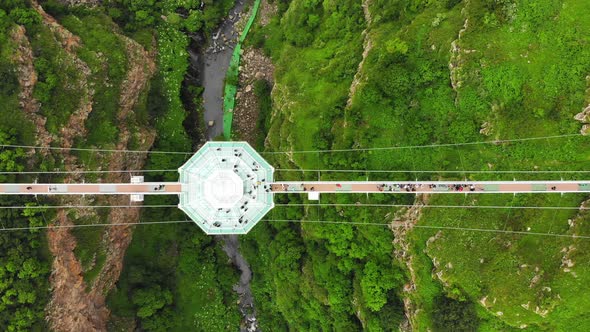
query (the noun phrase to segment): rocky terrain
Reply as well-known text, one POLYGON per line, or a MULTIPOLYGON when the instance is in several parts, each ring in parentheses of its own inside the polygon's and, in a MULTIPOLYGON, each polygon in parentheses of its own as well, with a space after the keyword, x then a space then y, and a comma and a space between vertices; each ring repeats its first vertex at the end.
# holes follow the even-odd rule
MULTIPOLYGON (((107 258, 98 276, 90 286, 83 278, 84 271, 74 252, 78 242, 69 229, 53 229, 48 231, 49 248, 54 258, 51 277, 52 297, 47 309, 47 320, 54 331, 105 331, 109 315, 105 302, 105 296, 117 280, 122 268, 124 252, 131 240, 131 227, 114 227, 104 229, 103 242, 107 258)), ((76 139, 86 135, 85 121, 93 110, 93 90, 89 81, 90 69, 76 54, 82 40, 61 25, 36 2, 32 1, 33 8, 41 15, 43 22, 53 33, 54 41, 62 46, 67 54, 67 61, 77 68, 80 74, 80 80, 75 83, 83 93, 78 109, 70 118, 57 137, 51 136, 45 128, 45 118, 38 114, 39 104, 33 97, 33 90, 37 80, 37 75, 33 66, 33 57, 31 47, 25 35, 25 28, 21 26, 14 31, 12 37, 19 46, 15 58, 19 73, 19 82, 22 87, 21 98, 21 106, 27 115, 35 125, 38 146, 48 146, 54 140, 60 142, 60 147, 67 149, 73 146, 76 139)), ((127 149, 131 134, 127 127, 128 119, 141 93, 146 87, 155 70, 155 54, 149 54, 138 44, 127 37, 119 35, 127 47, 129 70, 123 85, 118 115, 119 123, 119 140, 116 144, 116 149, 127 149)), ((111 154, 108 164, 110 170, 142 169, 146 155, 111 154)), ((108 222, 115 223, 139 221, 139 209, 112 209, 108 217, 108 222)), ((55 153, 65 160, 64 167, 70 171, 84 170, 76 157, 66 150, 55 153)), ((141 129, 137 134, 140 138, 141 149, 148 149, 153 144, 154 133, 146 129, 141 129)), ((71 225, 75 222, 67 210, 59 210, 53 224, 58 225, 71 225)), ((115 198, 100 198, 96 202, 105 204, 124 205, 129 204, 127 196, 115 198)), ((83 198, 59 198, 59 204, 88 204, 93 202, 83 198)), ((104 180, 122 182, 130 180, 122 173, 112 173, 104 180)), ((73 172, 65 178, 66 182, 82 180, 82 174, 73 172)), ((76 211, 78 215, 92 215, 96 212, 90 209, 76 211)), ((49 150, 39 150, 45 156, 49 150)))
POLYGON ((234 128, 239 134, 242 139, 254 145, 256 136, 256 127, 259 107, 256 95, 255 96, 253 85, 256 80, 266 80, 273 84, 273 77, 274 67, 270 59, 264 55, 260 49, 246 48, 242 56, 239 77, 239 86, 236 98, 236 105, 234 111, 234 128))

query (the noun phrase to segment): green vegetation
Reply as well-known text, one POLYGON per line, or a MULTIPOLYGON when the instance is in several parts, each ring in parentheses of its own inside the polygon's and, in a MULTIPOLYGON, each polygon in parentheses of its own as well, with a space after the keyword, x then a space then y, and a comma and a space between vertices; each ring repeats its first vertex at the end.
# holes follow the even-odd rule
MULTIPOLYGON (((125 35, 157 54, 157 70, 147 89, 142 91, 133 113, 128 117, 127 127, 131 133, 129 148, 143 144, 139 135, 147 128, 153 128, 158 134, 153 148, 158 150, 191 151, 202 139, 200 104, 202 87, 188 87, 186 94, 181 90, 188 66, 189 33, 209 34, 233 5, 233 0, 213 1, 179 1, 107 1, 96 7, 67 6, 56 0, 39 1, 43 8, 76 37, 67 41, 41 21, 41 17, 24 1, 15 0, 0 5, 0 77, 2 84, 0 91, 0 143, 35 145, 34 128, 19 110, 19 83, 13 57, 16 46, 10 35, 16 24, 23 24, 33 51, 34 68, 39 77, 32 94, 40 103, 39 114, 47 118, 45 127, 55 138, 52 144, 58 145, 71 116, 87 103, 92 110, 84 124, 87 133, 75 140, 75 147, 114 148, 120 139, 118 115, 132 56, 125 35)), ((126 266, 117 285, 107 299, 113 316, 111 328, 135 326, 147 331, 191 330, 214 331, 227 330, 238 326, 241 316, 236 307, 237 296, 232 290, 237 274, 216 242, 193 226, 188 225, 181 227, 155 226, 139 227, 126 257, 126 266)), ((0 268, 0 295, 2 299, 0 329, 9 331, 46 330, 43 311, 48 299, 49 256, 42 233, 21 232, 17 237, 5 232, 0 238, 3 253, 0 268)), ((74 253, 82 265, 84 280, 89 287, 102 271, 106 258, 103 228, 80 228, 72 231, 77 241, 74 253)), ((48 171, 62 166, 63 156, 58 153, 47 155, 40 163, 22 150, 8 149, 0 151, 0 171, 22 171, 31 166, 48 171)), ((3 224, 19 227, 41 224, 38 216, 30 211, 21 216, 16 210, 5 210, 0 218, 3 224)), ((67 216, 81 225, 108 222, 109 209, 98 209, 92 214, 69 211, 67 216)), ((183 155, 152 155, 146 167, 162 169, 176 168, 186 159, 183 155)), ((89 169, 104 169, 109 154, 74 153, 82 167, 89 169)), ((176 209, 163 209, 159 212, 147 211, 141 216, 142 220, 179 220, 185 217, 176 209)), ((176 173, 154 174, 151 180, 176 180, 176 173)), ((20 179, 0 174, 2 182, 33 181, 32 177, 20 179)), ((172 198, 155 198, 147 204, 175 204, 172 198)), ((0 203, 8 205, 23 205, 25 201, 8 200, 0 203)), ((85 180, 99 180, 99 175, 91 175, 85 180)), ((49 221, 55 216, 43 215, 49 221)))
MULTIPOLYGON (((572 118, 589 104, 590 54, 590 6, 586 0, 367 0, 369 24, 359 0, 274 0, 279 12, 266 27, 253 26, 250 44, 262 48, 275 64, 275 87, 263 80, 253 83, 260 112, 258 150, 320 150, 474 142, 578 133, 581 125, 572 118), (363 60, 363 44, 372 46, 363 60), (351 97, 350 87, 356 77, 358 82, 351 97)), ((586 331, 590 329, 588 290, 590 286, 589 241, 578 239, 484 232, 414 228, 398 240, 389 228, 355 223, 391 223, 400 211, 388 207, 302 206, 279 206, 240 243, 254 273, 252 284, 258 320, 264 331, 357 331, 395 331, 405 322, 404 299, 416 307, 409 319, 414 330, 453 331, 586 331), (403 256, 394 254, 400 239, 409 245, 403 256), (345 222, 340 224, 294 223, 301 220, 345 222)), ((25 1, 11 0, 0 3, 0 144, 36 145, 35 128, 21 109, 19 75, 15 57, 17 25, 22 25, 33 50, 33 64, 38 76, 33 92, 48 131, 59 145, 63 128, 84 102, 93 106, 85 125, 88 134, 75 140, 75 146, 112 148, 120 136, 117 116, 130 58, 124 35, 156 53, 157 69, 130 117, 131 146, 140 146, 142 128, 152 128, 157 134, 153 150, 193 151, 202 139, 201 87, 183 87, 188 61, 189 34, 210 34, 235 1, 151 1, 108 0, 93 8, 66 6, 55 0, 40 1, 44 8, 79 39, 70 49, 25 1)), ((191 224, 138 226, 125 257, 125 267, 114 290, 108 296, 112 329, 136 328, 148 331, 235 331, 241 319, 232 287, 239 277, 216 241, 191 224)), ((519 142, 353 152, 266 155, 276 168, 349 169, 360 173, 277 172, 278 179, 433 179, 579 179, 585 174, 522 174, 509 171, 576 171, 589 169, 588 138, 576 136, 519 142), (366 170, 405 170, 396 174, 364 174, 366 170), (470 171, 506 171, 507 173, 479 173, 470 171)), ((43 311, 48 299, 49 260, 44 232, 0 232, 0 329, 10 331, 47 330, 43 311)), ((589 213, 572 210, 426 208, 418 222, 423 225, 494 229, 509 231, 588 235, 589 213)), ((523 195, 430 196, 430 205, 555 206, 578 207, 587 197, 583 195, 523 195)), ((104 266, 103 229, 73 230, 78 243, 74 253, 82 264, 85 282, 91 285, 104 266)), ((0 150, 0 171, 49 170, 62 167, 63 154, 33 155, 22 149, 0 150)), ((323 195, 322 204, 411 204, 414 197, 373 195, 341 196, 323 195)), ((43 210, 0 210, 0 223, 14 227, 43 224, 55 217, 43 210)), ((184 155, 152 154, 147 161, 148 169, 172 169, 186 160, 184 155)), ((141 221, 183 220, 185 216, 176 209, 145 209, 141 221)), ((77 153, 81 166, 91 169, 103 167, 108 154, 77 153)), ((69 216, 79 223, 105 222, 109 211, 105 209, 90 217, 70 211, 69 216)), ((310 204, 304 196, 275 195, 278 204, 310 204)), ((148 181, 176 180, 175 172, 152 173, 148 181)), ((0 182, 33 181, 31 177, 0 174, 0 182)), ((175 198, 149 197, 145 204, 177 204, 175 198)), ((33 204, 25 199, 1 198, 0 205, 33 204)), ((41 176, 38 180, 58 180, 41 176)))
MULTIPOLYGON (((219 331, 231 329, 239 325, 241 317, 236 306, 237 296, 231 288, 237 281, 237 274, 216 242, 192 225, 151 225, 137 228, 125 258, 125 267, 115 289, 109 294, 108 303, 115 318, 111 321, 111 328, 116 329, 134 325, 130 322, 137 321, 145 331, 219 331)), ((208 34, 233 5, 233 1, 207 1, 203 10, 199 9, 200 2, 194 1, 180 3, 171 1, 137 4, 124 1, 117 1, 109 4, 125 13, 135 12, 135 15, 122 15, 114 19, 134 34, 144 29, 153 29, 158 42, 158 69, 146 98, 147 118, 158 134, 153 148, 157 150, 174 151, 189 151, 202 139, 201 98, 202 87, 187 88, 188 96, 183 96, 196 109, 187 111, 181 97, 181 88, 188 65, 188 54, 186 49, 190 41, 186 33, 199 30, 208 34), (165 15, 168 19, 161 21, 151 21, 145 19, 165 15)), ((184 155, 151 154, 148 159, 147 167, 153 169, 175 169, 187 159, 184 155)), ((140 217, 144 221, 182 220, 186 217, 177 209, 145 210, 140 217)), ((150 181, 175 181, 177 173, 150 173, 150 181)), ((177 204, 176 199, 168 197, 148 197, 145 204, 177 204)))
MULTIPOLYGON (((349 105, 348 90, 361 56, 362 12, 357 4, 297 0, 279 4, 279 15, 267 28, 256 27, 253 44, 263 47, 277 66, 272 106, 278 113, 272 120, 267 140, 269 150, 303 150, 405 146, 469 142, 508 138, 551 136, 576 133, 581 126, 572 117, 585 107, 586 76, 590 73, 588 42, 589 23, 575 19, 590 13, 590 7, 585 1, 370 1, 371 23, 367 30, 372 45, 359 76, 360 82, 349 105)), ((420 310, 412 318, 413 329, 420 330, 456 325, 457 329, 491 331, 528 326, 532 330, 587 330, 586 301, 575 294, 586 288, 585 242, 571 239, 488 233, 416 229, 408 235, 417 291, 405 294, 420 310), (568 247, 577 252, 573 268, 564 268, 562 259, 569 260, 568 247)), ((254 287, 262 328, 273 329, 282 318, 291 329, 318 329, 347 321, 339 316, 337 322, 330 321, 339 302, 354 312, 347 319, 370 330, 379 328, 379 320, 365 313, 400 312, 401 284, 407 281, 391 256, 386 268, 379 264, 391 251, 391 237, 381 229, 345 225, 271 224, 266 229, 256 228, 246 241, 255 272, 254 287), (384 250, 378 257, 357 255, 357 239, 365 236, 384 250), (293 239, 287 249, 275 250, 263 243, 285 237, 293 239), (342 279, 351 282, 352 295, 332 289, 342 279), (329 271, 329 281, 323 282, 320 271, 329 271), (376 277, 375 271, 393 271, 376 277), (373 279, 379 280, 377 289, 371 287, 373 279), (287 270, 293 273, 287 278, 282 277, 287 270)), ((466 172, 453 175, 435 171, 586 170, 589 166, 587 151, 590 143, 584 136, 513 143, 346 153, 298 154, 291 156, 271 155, 276 168, 314 168, 408 170, 400 174, 370 175, 370 179, 502 179, 581 178, 572 174, 483 174, 466 172), (431 173, 416 173, 412 170, 435 170, 431 173)), ((578 226, 586 223, 588 216, 565 210, 424 209, 420 224, 575 234, 587 234, 578 226)), ((438 205, 579 206, 584 199, 582 195, 519 195, 515 197, 476 195, 467 197, 433 196, 428 204, 438 205)), ((344 220, 390 222, 393 209, 292 208, 277 207, 269 219, 344 220)), ((332 197, 325 195, 321 203, 411 203, 412 197, 332 197)), ((278 179, 318 178, 315 172, 296 173, 279 172, 278 179)), ((366 173, 321 174, 321 178, 367 179, 366 173)), ((301 198, 288 195, 279 201, 297 203, 301 198)), ((389 319, 389 327, 395 326, 400 320, 389 319)))
POLYGON ((42 105, 40 113, 47 118, 46 128, 50 133, 57 134, 62 127, 66 124, 68 119, 76 110, 79 106, 82 95, 80 88, 81 74, 70 59, 66 51, 58 44, 54 41, 52 32, 44 25, 38 24, 31 27, 27 30, 29 38, 35 58, 34 62, 35 70, 38 74, 38 84, 35 85, 34 92, 34 96, 42 105))
POLYGON ((117 116, 120 102, 121 84, 125 78, 127 71, 127 60, 126 47, 122 39, 114 33, 116 28, 112 21, 106 15, 92 14, 75 16, 71 14, 60 18, 60 23, 70 31, 82 39, 84 46, 77 51, 78 57, 88 65, 91 73, 89 81, 94 82, 93 109, 85 124, 89 134, 85 139, 85 145, 96 146, 103 146, 115 143, 119 135, 117 127, 118 123, 117 116))
MULTIPOLYGON (((73 228, 71 233, 75 236, 77 243, 74 252, 82 267, 85 282, 89 286, 91 285, 102 269, 106 260, 106 253, 102 243, 104 234, 104 229, 91 227, 73 228)), ((80 216, 77 210, 73 210, 68 213, 69 220, 76 220, 76 224, 84 225, 95 224, 108 219, 107 218, 108 209, 102 208, 96 211, 98 215, 92 215, 80 216)))
MULTIPOLYGON (((405 279, 404 273, 393 257, 392 234, 379 227, 370 228, 347 225, 289 224, 268 222, 255 228, 243 241, 244 252, 254 271, 253 286, 258 316, 263 330, 358 330, 364 327, 376 331, 395 331, 403 318, 403 307, 398 292, 405 279)), ((265 28, 258 27, 253 38, 260 34, 266 36, 265 49, 276 64, 276 82, 272 106, 282 110, 270 122, 268 138, 271 150, 305 150, 326 148, 322 139, 333 139, 332 128, 343 115, 349 88, 361 57, 362 47, 363 13, 359 2, 351 1, 329 2, 310 1, 292 1, 284 13, 265 28)), ((365 222, 383 218, 389 212, 385 209, 374 210, 343 208, 331 209, 286 207, 276 207, 267 219, 276 220, 331 220, 365 222)), ((297 166, 304 168, 319 167, 317 155, 310 156, 296 155, 297 166)), ((365 197, 327 197, 322 197, 322 203, 352 203, 370 199, 365 197)), ((275 195, 276 203, 302 203, 300 195, 275 195)), ((279 168, 292 168, 287 158, 272 158, 274 165, 279 168)), ((294 173, 279 172, 278 178, 292 180, 302 177, 294 173)), ((260 99, 265 91, 261 85, 258 93, 260 99)), ((263 100, 260 106, 266 108, 269 103, 263 100)), ((359 162, 351 162, 346 168, 359 162)))
POLYGON ((271 90, 272 88, 270 84, 267 80, 262 79, 260 80, 256 80, 253 85, 253 90, 258 102, 258 118, 256 126, 258 133, 256 139, 256 149, 260 151, 264 150, 264 141, 270 128, 272 105, 271 90))
MULTIPOLYGON (((0 329, 4 331, 45 331, 44 309, 49 295, 48 285, 49 269, 49 260, 47 256, 47 248, 44 234, 37 231, 15 231, 11 232, 0 232, 0 329)), ((15 112, 19 107, 19 99, 20 87, 14 61, 14 52, 16 45, 10 36, 15 30, 15 22, 28 25, 36 22, 37 17, 23 6, 25 4, 15 1, 11 3, 1 3, 0 8, 0 118, 0 144, 29 144, 33 142, 32 126, 25 118, 22 112, 15 112)), ((0 222, 1 228, 39 226, 44 224, 41 217, 42 210, 24 209, 26 210, 0 209, 0 222)), ((23 149, 1 149, 0 154, 0 172, 13 172, 27 170, 27 160, 33 162, 35 158, 30 158, 23 149)), ((18 206, 33 203, 28 199, 13 197, 1 197, 0 206, 18 206)), ((12 174, 1 174, 0 182, 13 182, 25 180, 12 174)))
MULTIPOLYGON (((48 279, 50 270, 49 262, 46 256, 47 249, 44 235, 38 231, 15 231, 13 232, 1 232, 0 237, 0 260, 2 264, 0 268, 0 329, 7 331, 41 331, 46 330, 44 315, 44 308, 47 302, 49 293, 48 279)), ((34 212, 27 210, 23 212, 8 209, 1 211, 0 220, 4 226, 10 223, 9 227, 19 227, 38 226, 42 224, 38 209, 34 212)), ((20 205, 27 202, 21 199, 9 199, 3 198, 0 202, 2 206, 20 205)))
MULTIPOLYGON (((237 274, 213 238, 206 235, 192 224, 184 225, 151 225, 138 227, 135 231, 134 239, 127 252, 125 260, 125 268, 115 290, 109 296, 108 303, 115 316, 113 323, 122 322, 112 328, 124 326, 126 321, 136 316, 143 329, 150 331, 219 331, 229 329, 239 325, 240 315, 235 306, 238 297, 233 291, 231 286, 237 282, 237 274)), ((178 209, 153 212, 146 211, 143 215, 145 221, 164 220, 179 220, 184 217, 178 209)), ((145 203, 171 203, 150 199, 145 203)))
MULTIPOLYGON (((44 234, 38 231, 22 231, 0 232, 0 296, 0 329, 7 331, 41 331, 46 329, 44 317, 44 310, 49 294, 48 286, 49 266, 49 261, 47 257, 47 248, 44 234)), ((38 226, 44 225, 42 217, 43 210, 35 209, 16 210, 12 209, 0 209, 0 222, 3 228, 38 226)), ((22 149, 0 152, 0 171, 14 171, 23 166, 25 154, 22 149)), ((17 206, 27 204, 34 205, 29 200, 12 197, 1 197, 0 206, 17 206)), ((13 144, 17 142, 12 135, 7 135, 0 130, 0 144, 13 144)), ((6 176, 1 180, 12 182, 16 180, 15 175, 6 176)))
POLYGON ((463 302, 442 296, 434 300, 435 309, 433 312, 433 327, 435 331, 475 331, 478 327, 478 318, 473 303, 469 302, 463 302))

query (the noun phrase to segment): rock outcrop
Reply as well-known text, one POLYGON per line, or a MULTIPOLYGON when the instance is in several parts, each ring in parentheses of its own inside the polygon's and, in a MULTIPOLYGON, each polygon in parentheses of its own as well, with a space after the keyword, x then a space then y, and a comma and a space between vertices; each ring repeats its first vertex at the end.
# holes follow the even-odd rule
MULTIPOLYGON (((15 64, 18 75, 18 79, 21 91, 19 95, 19 104, 29 120, 34 124, 36 133, 36 145, 40 147, 48 147, 53 139, 52 135, 47 131, 45 126, 47 119, 38 113, 40 106, 39 102, 33 97, 34 88, 38 78, 33 62, 33 52, 29 41, 26 35, 26 29, 22 26, 16 26, 11 32, 11 38, 16 44, 16 50, 13 55, 13 60, 15 64)), ((49 149, 39 149, 38 152, 45 156, 49 153, 49 149)), ((29 153, 36 153, 32 149, 29 153)))
POLYGON ((239 74, 239 87, 236 96, 236 103, 234 111, 234 127, 242 139, 253 145, 256 139, 257 131, 256 127, 259 115, 259 104, 256 96, 253 90, 253 85, 256 80, 267 80, 272 86, 273 82, 274 65, 270 59, 263 54, 261 50, 257 49, 246 49, 243 54, 239 74))

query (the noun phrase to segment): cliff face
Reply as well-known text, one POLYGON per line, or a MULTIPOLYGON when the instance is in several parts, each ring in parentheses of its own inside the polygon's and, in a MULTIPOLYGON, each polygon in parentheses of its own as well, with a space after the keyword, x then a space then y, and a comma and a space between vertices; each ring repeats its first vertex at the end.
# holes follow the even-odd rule
MULTIPOLYGON (((95 231, 101 233, 100 250, 105 256, 102 266, 96 262, 97 252, 91 267, 99 270, 91 281, 84 277, 89 269, 74 252, 80 244, 70 229, 48 230, 48 246, 53 257, 51 278, 51 299, 47 307, 47 320, 52 329, 58 331, 105 331, 109 315, 105 302, 105 297, 118 279, 122 268, 125 251, 131 240, 132 227, 106 227, 95 231)), ((95 88, 101 84, 109 84, 107 76, 105 82, 96 81, 96 71, 79 54, 86 46, 84 40, 70 31, 45 11, 35 0, 30 3, 42 19, 42 25, 48 29, 52 39, 46 42, 57 44, 64 51, 59 60, 66 63, 77 71, 77 76, 66 84, 75 88, 80 94, 78 106, 57 133, 52 133, 46 128, 47 118, 41 114, 44 106, 34 98, 35 87, 38 82, 38 74, 35 69, 36 54, 44 50, 33 50, 25 27, 17 26, 10 34, 17 47, 14 58, 21 89, 20 106, 35 127, 37 145, 47 147, 53 142, 53 146, 68 148, 75 146, 77 142, 86 140, 88 135, 93 133, 87 128, 87 120, 95 110, 95 88)), ((155 133, 151 129, 137 125, 134 110, 141 95, 147 88, 156 69, 154 53, 148 53, 141 45, 112 29, 111 33, 118 38, 125 47, 127 70, 121 83, 116 112, 117 139, 113 148, 120 150, 128 149, 131 143, 136 149, 148 150, 154 142, 155 133)), ((100 218, 95 209, 59 210, 52 223, 56 225, 71 225, 80 218, 92 218, 110 223, 139 222, 139 209, 113 209, 100 218)), ((39 150, 43 155, 63 161, 63 168, 72 172, 63 181, 70 182, 83 180, 83 175, 75 172, 85 170, 87 166, 78 156, 66 150, 54 152, 39 150)), ((110 170, 142 169, 147 155, 116 154, 98 156, 110 170)), ((86 198, 60 198, 54 203, 58 205, 100 204, 128 205, 128 197, 90 199, 86 198)), ((112 173, 101 180, 121 182, 130 181, 126 173, 112 173)), ((110 66, 105 59, 102 66, 110 66)))

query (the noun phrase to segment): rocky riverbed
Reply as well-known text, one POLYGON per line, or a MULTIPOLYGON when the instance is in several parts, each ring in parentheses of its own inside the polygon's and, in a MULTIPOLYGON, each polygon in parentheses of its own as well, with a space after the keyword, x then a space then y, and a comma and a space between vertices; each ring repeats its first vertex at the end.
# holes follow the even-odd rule
MULTIPOLYGON (((208 47, 204 50, 202 55, 198 54, 191 55, 191 61, 201 65, 200 78, 204 89, 203 93, 204 119, 206 124, 213 120, 213 125, 207 127, 206 136, 209 141, 223 134, 223 98, 224 82, 231 57, 239 36, 240 25, 249 13, 242 13, 245 6, 244 0, 238 0, 218 29, 213 33, 208 42, 208 47)), ((241 254, 237 234, 220 237, 224 251, 232 262, 239 270, 241 274, 239 281, 233 288, 239 295, 238 307, 243 316, 240 331, 247 332, 259 331, 255 314, 254 303, 250 287, 250 282, 252 274, 249 264, 241 254)))
POLYGON ((242 11, 244 8, 244 0, 238 0, 218 29, 212 34, 208 47, 204 53, 203 81, 204 93, 203 91, 204 114, 204 119, 206 123, 213 121, 213 125, 207 127, 207 139, 211 140, 223 133, 223 92, 225 76, 228 68, 231 56, 239 35, 236 24, 243 15, 242 11))

